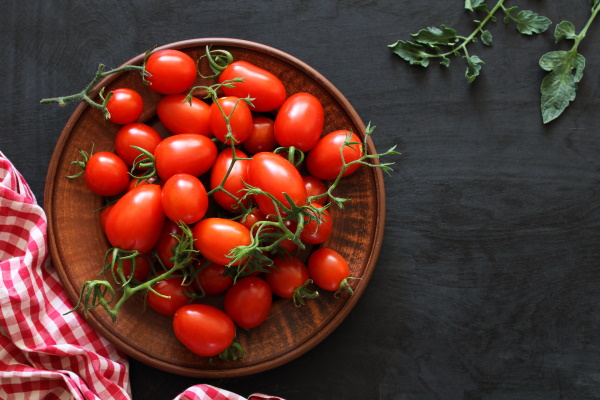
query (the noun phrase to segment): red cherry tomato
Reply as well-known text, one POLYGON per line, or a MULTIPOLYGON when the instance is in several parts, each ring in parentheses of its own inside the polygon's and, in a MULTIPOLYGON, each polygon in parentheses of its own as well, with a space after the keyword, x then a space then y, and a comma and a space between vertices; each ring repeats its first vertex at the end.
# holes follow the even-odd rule
POLYGON ((274 135, 274 121, 270 118, 263 116, 255 116, 253 119, 253 124, 251 132, 248 138, 244 141, 243 146, 246 151, 252 154, 266 151, 270 151, 278 145, 274 135))
POLYGON ((83 176, 87 187, 93 192, 101 196, 112 196, 120 194, 126 189, 129 182, 129 173, 128 168, 124 161, 114 153, 106 152, 99 152, 92 155, 87 162, 83 176))
POLYGON ((272 292, 270 287, 267 282, 260 278, 255 276, 248 276, 237 281, 225 294, 224 305, 225 312, 231 317, 236 324, 245 329, 250 329, 258 326, 267 318, 272 304, 272 292))
MULTIPOLYGON (((308 198, 309 196, 309 199, 314 196, 318 196, 326 193, 328 188, 325 183, 321 180, 311 175, 304 175, 303 178, 308 198)), ((328 196, 324 196, 312 201, 315 203, 321 205, 325 205, 328 196)))
POLYGON ((191 133, 200 134, 205 136, 212 137, 213 135, 210 130, 209 121, 210 106, 203 101, 195 97, 191 97, 191 103, 185 100, 187 94, 177 94, 163 97, 157 104, 157 115, 162 124, 173 134, 191 133))
POLYGON ((150 88, 155 91, 162 94, 177 94, 187 91, 193 85, 197 75, 196 64, 192 58, 186 54, 178 50, 170 49, 156 51, 149 56, 146 62, 146 71, 152 75, 146 78, 150 83, 150 88))
POLYGON ((226 138, 228 131, 225 115, 229 118, 229 122, 231 130, 231 134, 234 138, 235 144, 243 143, 250 135, 252 128, 252 115, 250 109, 245 101, 240 100, 240 98, 232 96, 220 98, 210 106, 210 112, 209 121, 211 130, 216 138, 223 143, 231 144, 226 138))
POLYGON ((139 118, 143 110, 144 104, 141 95, 133 89, 125 88, 112 90, 112 95, 106 104, 106 108, 110 115, 109 120, 110 121, 117 124, 128 124, 134 122, 139 118))
POLYGON ((275 257, 273 260, 274 267, 272 271, 265 274, 265 278, 274 293, 279 296, 285 298, 293 298, 295 291, 309 280, 309 274, 306 266, 299 258, 287 256, 285 257, 275 257))
POLYGON ((277 114, 275 119, 274 132, 276 140, 281 146, 286 147, 294 146, 302 151, 306 152, 313 148, 317 143, 321 135, 324 123, 324 113, 323 106, 317 98, 308 93, 300 92, 289 97, 283 104, 277 114))
POLYGON ((183 222, 187 224, 192 224, 204 217, 208 208, 209 201, 205 187, 200 180, 193 175, 181 173, 171 176, 165 183, 162 190, 162 204, 164 212, 169 219, 176 222, 183 222))
POLYGON ((165 222, 160 234, 157 242, 154 248, 158 257, 167 270, 173 268, 174 262, 170 259, 174 256, 173 249, 180 242, 173 235, 181 236, 183 232, 179 226, 174 222, 167 219, 165 222))
POLYGON ((223 293, 233 285, 233 277, 225 275, 226 271, 226 266, 221 265, 210 262, 203 262, 202 265, 198 265, 199 270, 194 281, 194 284, 198 292, 204 291, 205 294, 210 295, 215 295, 223 293))
MULTIPOLYGON (((235 160, 235 162, 223 186, 223 187, 229 194, 222 191, 217 191, 212 194, 215 201, 222 207, 230 211, 235 211, 240 209, 239 199, 243 198, 245 194, 245 186, 244 182, 248 182, 247 175, 247 168, 249 160, 235 160), (236 199, 228 194, 236 196, 236 199)), ((222 182, 230 167, 233 160, 233 157, 231 148, 225 148, 217 157, 211 171, 210 184, 211 190, 216 188, 222 182)), ((247 158, 247 155, 240 150, 236 150, 236 158, 247 158)), ((246 197, 241 203, 245 206, 249 205, 246 197)))
MULTIPOLYGON (((304 228, 300 234, 300 238, 302 242, 310 244, 319 244, 324 242, 330 235, 333 229, 333 222, 328 210, 323 210, 319 216, 320 224, 318 224, 314 219, 307 219, 304 228)), ((317 208, 322 208, 322 206, 315 203, 311 204, 317 208)))
POLYGON ((108 216, 106 222, 106 235, 112 246, 125 250, 137 250, 140 254, 148 253, 155 245, 161 232, 165 219, 161 201, 161 188, 156 185, 142 185, 128 192, 116 202, 108 216))
POLYGON ((260 209, 256 208, 249 213, 248 213, 246 217, 243 221, 241 219, 240 221, 244 226, 250 230, 255 223, 261 221, 266 220, 266 216, 260 209))
MULTIPOLYGON (((314 148, 308 154, 306 158, 306 165, 309 173, 318 178, 324 180, 331 180, 336 179, 342 170, 343 166, 342 158, 340 154, 340 149, 342 149, 343 157, 345 164, 359 159, 363 154, 362 144, 354 144, 343 146, 349 136, 350 143, 361 143, 360 139, 356 134, 343 130, 337 130, 321 138, 314 148)), ((349 165, 342 176, 347 176, 353 173, 359 168, 360 164, 349 165)))
POLYGON ((217 264, 228 265, 232 260, 228 255, 231 250, 238 246, 245 246, 251 243, 250 231, 240 223, 232 220, 221 218, 206 218, 197 223, 192 229, 193 237, 195 238, 194 247, 201 253, 203 257, 217 264))
POLYGON ((185 346, 194 353, 203 357, 210 357, 217 356, 228 348, 234 340, 235 334, 235 326, 231 318, 222 311, 212 306, 201 304, 191 304, 181 307, 175 314, 173 320, 173 327, 175 335, 181 342, 185 346))
POLYGON ((194 292, 189 286, 183 284, 183 278, 177 277, 162 280, 156 283, 152 288, 152 289, 160 294, 159 295, 150 290, 148 292, 146 298, 146 303, 154 310, 162 314, 169 316, 173 316, 178 309, 188 304, 193 299, 188 295, 194 292))
MULTIPOLYGON (((293 202, 299 206, 305 205, 307 200, 306 191, 302 177, 294 165, 280 155, 268 152, 262 152, 254 155, 248 166, 248 183, 272 195, 286 207, 290 206, 283 193, 288 194, 293 202)), ((266 215, 275 214, 275 207, 271 199, 264 195, 253 196, 259 207, 266 215)))
POLYGON ((150 126, 142 123, 131 123, 120 128, 115 138, 115 146, 116 152, 130 168, 134 163, 134 161, 142 152, 130 146, 136 146, 142 148, 152 154, 154 154, 155 149, 162 140, 162 138, 156 130, 150 126))
POLYGON ((316 285, 325 290, 330 291, 337 291, 340 287, 341 282, 350 277, 350 272, 348 264, 342 255, 334 250, 327 248, 319 248, 310 255, 307 263, 310 276, 316 285))
POLYGON ((279 78, 270 72, 246 61, 235 61, 228 66, 219 76, 219 83, 241 77, 244 81, 240 83, 236 83, 233 88, 225 87, 221 88, 227 96, 235 96, 241 98, 248 97, 253 98, 252 102, 254 107, 253 110, 259 112, 273 111, 282 105, 287 96, 285 87, 279 78))
POLYGON ((203 174, 209 170, 216 159, 218 150, 215 144, 212 140, 205 136, 197 134, 177 134, 169 137, 163 140, 155 149, 155 161, 157 172, 161 179, 165 180, 178 173, 187 173, 197 177, 203 174))

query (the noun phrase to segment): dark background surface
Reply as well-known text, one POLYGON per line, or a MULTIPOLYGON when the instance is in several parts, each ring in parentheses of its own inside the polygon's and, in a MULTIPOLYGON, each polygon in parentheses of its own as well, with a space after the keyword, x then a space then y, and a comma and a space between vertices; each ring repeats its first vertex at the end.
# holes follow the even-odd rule
POLYGON ((539 87, 544 74, 537 63, 542 54, 565 46, 553 44, 554 26, 563 19, 571 20, 580 31, 589 16, 589 1, 514 0, 507 3, 548 16, 555 23, 546 34, 525 38, 500 19, 489 27, 495 39, 492 48, 472 44, 468 50, 485 60, 481 76, 470 86, 464 79, 465 62, 454 57, 449 70, 434 64, 427 69, 411 66, 390 53, 386 46, 427 26, 446 24, 464 34, 471 33, 473 16, 463 9, 464 1, 329 1, 97 1, 3 1, 0 26, 3 41, 0 65, 0 149, 28 180, 40 203, 43 199, 45 177, 54 146, 75 104, 64 107, 38 104, 42 98, 78 92, 91 78, 100 62, 113 68, 154 46, 191 38, 228 37, 256 41, 289 53, 317 69, 348 98, 364 121, 377 125, 373 141, 380 152, 397 143, 402 154, 396 158, 395 172, 385 180, 388 206, 385 239, 375 273, 365 293, 347 319, 316 348, 287 365, 254 376, 219 380, 202 380, 171 375, 131 361, 131 380, 134 399, 171 399, 193 384, 209 383, 246 396, 257 391, 294 399, 600 399, 600 212, 599 205, 600 133, 597 113, 600 108, 600 20, 593 25, 579 49, 587 58, 587 67, 575 101, 557 121, 544 127, 539 110, 539 87))

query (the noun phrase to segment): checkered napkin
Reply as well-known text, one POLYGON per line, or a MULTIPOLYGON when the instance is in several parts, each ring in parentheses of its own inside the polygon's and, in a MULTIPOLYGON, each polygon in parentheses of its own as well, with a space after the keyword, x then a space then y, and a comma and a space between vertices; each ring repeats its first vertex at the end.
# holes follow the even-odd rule
MULTIPOLYGON (((5 156, 0 151, 0 399, 14 400, 55 399, 131 399, 127 357, 92 329, 88 323, 77 313, 65 314, 72 306, 50 262, 46 240, 46 217, 26 182, 5 156)), ((174 400, 245 400, 233 393, 207 385, 195 385, 182 393, 174 400)), ((250 399, 276 400, 280 398, 253 394, 250 399)))

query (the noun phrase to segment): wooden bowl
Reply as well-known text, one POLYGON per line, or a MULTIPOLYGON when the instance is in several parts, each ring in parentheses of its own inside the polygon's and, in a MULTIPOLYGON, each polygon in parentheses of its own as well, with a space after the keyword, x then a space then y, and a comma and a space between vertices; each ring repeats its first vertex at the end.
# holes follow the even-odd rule
MULTIPOLYGON (((358 172, 344 179, 338 187, 336 195, 351 199, 342 211, 332 206, 331 214, 335 224, 334 232, 324 245, 338 251, 348 259, 353 277, 361 278, 350 281, 355 293, 335 298, 330 292, 320 291, 321 295, 303 307, 295 307, 292 301, 274 298, 272 309, 265 323, 250 331, 238 330, 239 341, 247 352, 242 359, 235 361, 210 360, 195 355, 181 344, 173 334, 171 318, 159 314, 149 308, 144 310, 142 298, 131 298, 120 311, 117 322, 113 323, 101 307, 88 314, 89 323, 124 353, 153 367, 169 372, 193 377, 212 378, 234 377, 253 374, 282 365, 305 353, 327 337, 346 317, 360 298, 373 272, 380 250, 384 228, 385 208, 384 185, 380 169, 361 167, 358 172)), ((71 300, 76 304, 82 283, 96 278, 109 245, 100 227, 98 210, 103 204, 101 198, 88 190, 82 179, 67 179, 76 169, 69 163, 79 158, 79 149, 90 150, 93 142, 95 152, 103 150, 114 151, 113 140, 119 126, 105 121, 99 111, 82 102, 69 119, 59 139, 50 164, 45 191, 45 206, 48 218, 49 244, 53 263, 71 300)), ((205 45, 230 51, 236 60, 246 60, 274 73, 284 82, 289 96, 300 91, 312 93, 322 102, 325 112, 324 134, 340 129, 349 129, 364 136, 365 126, 346 98, 324 77, 305 63, 281 51, 256 43, 236 39, 208 38, 183 41, 160 47, 182 50, 196 59, 205 52, 205 45)), ((131 71, 109 76, 96 87, 94 94, 102 87, 112 90, 121 87, 130 87, 140 92, 145 100, 145 110, 140 120, 167 134, 156 117, 156 103, 161 97, 142 83, 139 73, 131 71)), ((125 64, 140 65, 144 55, 139 55, 125 64)), ((368 151, 373 154, 376 150, 369 139, 368 151)))

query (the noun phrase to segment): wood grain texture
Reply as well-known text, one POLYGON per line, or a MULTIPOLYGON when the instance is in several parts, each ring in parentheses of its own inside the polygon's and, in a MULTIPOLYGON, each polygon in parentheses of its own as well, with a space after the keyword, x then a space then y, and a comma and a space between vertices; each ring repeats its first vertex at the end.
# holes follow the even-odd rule
MULTIPOLYGON (((470 51, 485 60, 481 76, 470 86, 464 80, 464 61, 454 57, 448 70, 434 65, 427 70, 409 65, 388 52, 386 46, 427 26, 445 24, 465 33, 470 32, 472 15, 462 9, 464 1, 391 1, 333 0, 230 2, 172 0, 135 2, 57 0, 50 2, 8 2, 0 16, 4 58, 0 63, 3 93, 0 99, 0 148, 20 169, 41 201, 51 152, 75 104, 62 109, 38 103, 41 98, 79 91, 91 77, 100 61, 113 67, 154 45, 201 37, 233 37, 260 42, 291 54, 320 71, 347 97, 363 120, 377 125, 373 142, 380 151, 398 143, 401 153, 392 176, 386 178, 387 216, 383 246, 373 278, 352 312, 332 334, 312 350, 287 365, 249 377, 202 380, 167 374, 131 360, 132 389, 135 399, 170 399, 192 384, 209 383, 246 395, 258 390, 294 399, 596 399, 600 392, 600 285, 600 213, 599 209, 600 127, 597 114, 600 104, 600 22, 595 21, 579 49, 588 62, 575 101, 558 120, 544 127, 539 112, 539 87, 544 74, 537 63, 542 53, 566 47, 554 44, 552 32, 525 38, 499 20, 490 27, 495 43, 490 49, 475 44, 470 51)), ((506 2, 550 17, 554 25, 567 18, 580 30, 589 16, 588 0, 560 1, 516 0, 506 2)))

